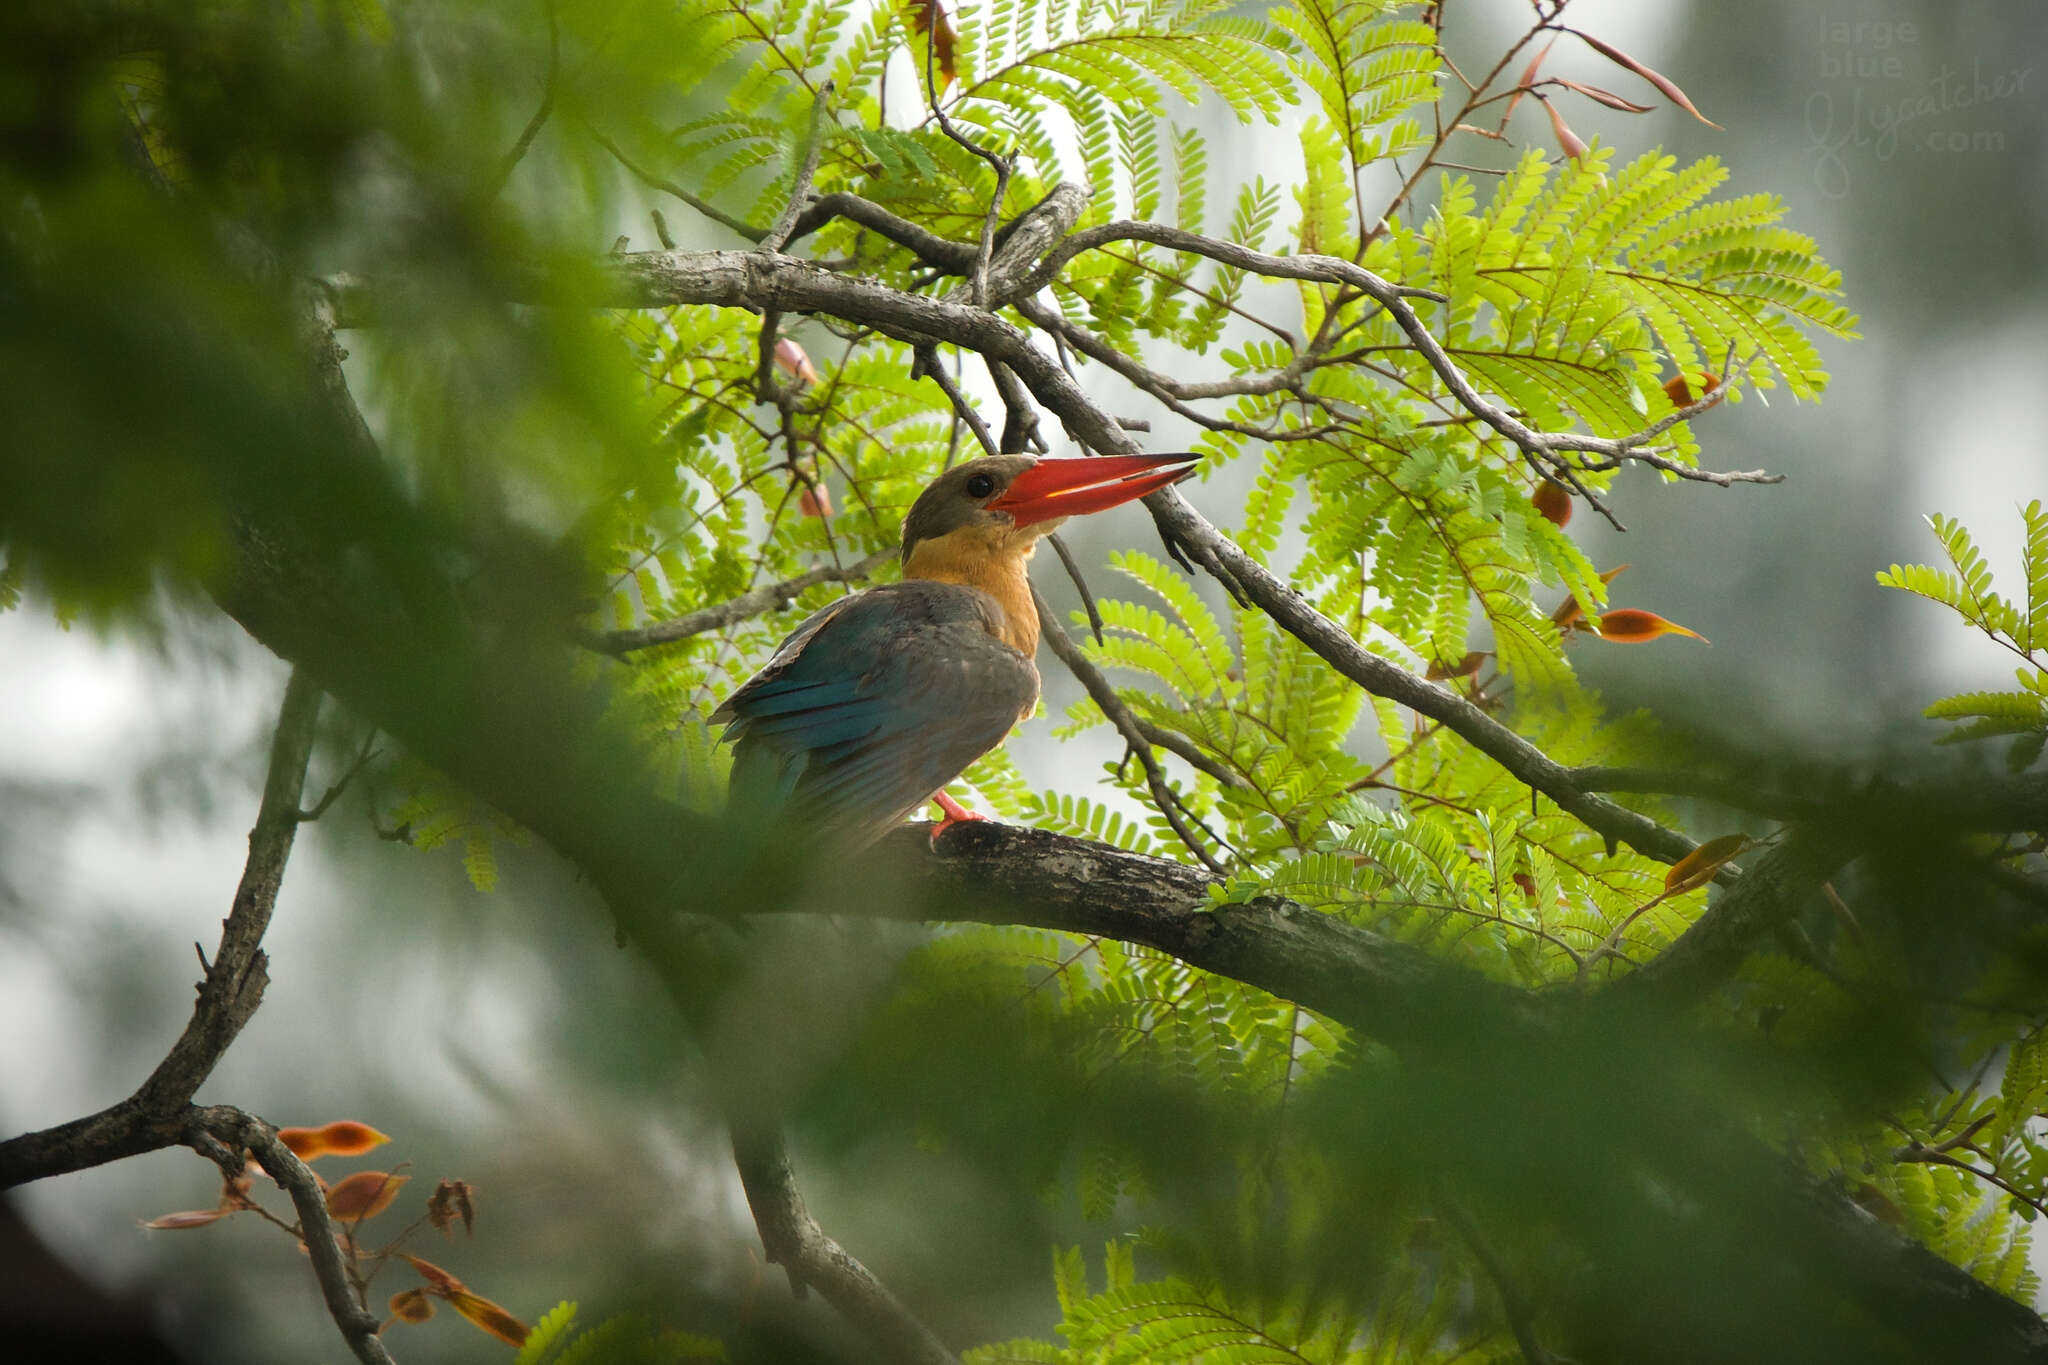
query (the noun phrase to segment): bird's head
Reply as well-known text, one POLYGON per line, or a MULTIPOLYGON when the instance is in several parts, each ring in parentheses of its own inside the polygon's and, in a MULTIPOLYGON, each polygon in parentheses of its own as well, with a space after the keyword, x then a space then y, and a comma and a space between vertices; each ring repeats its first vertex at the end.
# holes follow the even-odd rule
POLYGON ((904 523, 901 555, 906 568, 919 549, 1009 557, 1029 554, 1038 538, 1058 528, 1068 517, 1102 510, 1143 496, 1186 476, 1198 457, 1188 453, 1048 459, 1019 454, 986 456, 959 464, 936 478, 917 499, 904 523))

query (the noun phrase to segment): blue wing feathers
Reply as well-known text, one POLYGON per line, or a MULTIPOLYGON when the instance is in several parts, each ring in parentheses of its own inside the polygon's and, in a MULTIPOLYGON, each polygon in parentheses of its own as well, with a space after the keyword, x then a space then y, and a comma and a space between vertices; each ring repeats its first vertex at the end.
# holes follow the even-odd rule
POLYGON ((804 621, 763 669, 717 711, 736 746, 731 799, 750 814, 788 813, 866 842, 888 830, 1002 738, 1037 695, 1037 676, 1030 662, 993 634, 1001 626, 1001 608, 983 592, 958 585, 915 581, 870 590, 833 604, 804 621))

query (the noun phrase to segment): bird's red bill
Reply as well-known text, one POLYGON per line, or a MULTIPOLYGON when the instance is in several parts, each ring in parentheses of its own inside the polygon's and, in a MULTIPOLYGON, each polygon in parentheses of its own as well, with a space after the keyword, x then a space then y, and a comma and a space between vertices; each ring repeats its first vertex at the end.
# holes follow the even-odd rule
POLYGON ((1144 496, 1186 476, 1199 457, 1187 452, 1160 454, 1044 459, 1018 476, 1003 493, 986 505, 991 509, 1008 512, 1019 525, 1100 511, 1144 496))

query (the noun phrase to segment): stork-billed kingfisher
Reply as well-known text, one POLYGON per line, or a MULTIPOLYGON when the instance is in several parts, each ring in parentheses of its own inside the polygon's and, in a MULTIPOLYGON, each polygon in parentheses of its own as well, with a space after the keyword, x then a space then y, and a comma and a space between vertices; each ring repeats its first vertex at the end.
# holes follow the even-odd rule
POLYGON ((735 810, 753 819, 785 818, 856 848, 874 841, 932 799, 948 817, 932 835, 972 816, 940 791, 1035 708, 1040 681, 1033 659, 1040 627, 1025 567, 1039 539, 1071 516, 1107 509, 1164 487, 1190 472, 1195 456, 1179 453, 1058 459, 1002 454, 973 459, 944 472, 921 493, 905 519, 901 549, 903 581, 852 594, 813 613, 785 640, 767 664, 714 712, 735 747, 730 799, 735 810))

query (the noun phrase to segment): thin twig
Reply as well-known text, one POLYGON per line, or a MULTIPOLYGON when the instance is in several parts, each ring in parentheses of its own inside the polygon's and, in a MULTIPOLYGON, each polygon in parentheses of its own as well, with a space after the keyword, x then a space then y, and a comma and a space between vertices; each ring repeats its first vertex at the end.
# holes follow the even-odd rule
POLYGON ((1123 735, 1146 774, 1147 785, 1157 807, 1183 845, 1213 874, 1227 876, 1225 865, 1211 855, 1186 820, 1181 803, 1140 728, 1137 719, 1104 676, 1072 641, 1050 607, 1034 586, 1033 597, 1041 622, 1042 638, 1088 692, 1111 724, 1123 735))
POLYGON ((995 190, 985 213, 971 276, 972 300, 975 307, 987 307, 989 303, 988 283, 990 263, 994 249, 996 224, 1011 176, 1011 161, 994 150, 982 146, 956 128, 940 106, 933 67, 937 42, 926 43, 925 79, 929 110, 946 137, 985 161, 994 169, 996 176, 995 190))
POLYGON ((1081 599, 1088 619, 1093 637, 1098 645, 1104 644, 1104 627, 1097 602, 1076 559, 1062 537, 1056 532, 1047 537, 1081 599))
POLYGON ((1045 454, 1049 449, 1040 432, 1037 410, 1027 390, 1007 365, 984 357, 985 366, 1005 406, 1006 418, 999 444, 1003 453, 1023 453, 1029 449, 1045 454))
POLYGON ((770 253, 779 253, 788 241, 805 206, 819 163, 823 141, 822 130, 829 111, 829 102, 834 90, 834 82, 828 79, 817 90, 808 124, 803 155, 788 201, 775 221, 759 240, 760 250, 770 253))
POLYGON ((985 422, 943 367, 935 346, 923 346, 916 349, 911 378, 930 378, 944 393, 956 414, 972 431, 985 454, 992 455, 1000 453, 999 445, 985 422))
POLYGON ((302 824, 319 820, 374 757, 377 732, 373 727, 367 731, 362 748, 355 759, 339 778, 334 781, 311 809, 298 811, 295 816, 302 824))
POLYGON ((704 216, 717 222, 749 241, 758 242, 766 235, 766 230, 728 213, 676 183, 656 175, 633 162, 618 145, 603 134, 592 128, 591 135, 621 166, 648 186, 671 195, 704 216))
POLYGON ((495 200, 514 170, 526 154, 533 141, 550 116, 554 106, 559 69, 559 30, 556 0, 546 0, 549 41, 549 54, 541 101, 485 188, 482 197, 485 204, 495 200))
POLYGON ((846 566, 825 565, 788 579, 757 587, 729 601, 646 626, 611 631, 584 637, 583 643, 603 653, 619 656, 723 628, 766 612, 787 609, 805 590, 826 582, 862 582, 882 566, 898 556, 894 550, 878 551, 846 566))
POLYGON ((1248 790, 1250 785, 1243 776, 1229 768, 1197 745, 1186 735, 1153 724, 1140 718, 1138 722, 1139 731, 1149 743, 1173 753, 1191 766, 1209 775, 1224 786, 1248 790))

